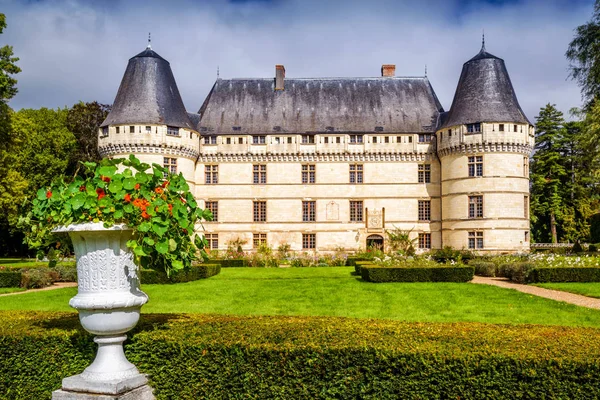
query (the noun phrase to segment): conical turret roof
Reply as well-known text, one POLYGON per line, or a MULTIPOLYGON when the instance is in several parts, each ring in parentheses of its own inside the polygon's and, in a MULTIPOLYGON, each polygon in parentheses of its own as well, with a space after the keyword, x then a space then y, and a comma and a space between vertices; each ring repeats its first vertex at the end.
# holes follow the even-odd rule
POLYGON ((516 97, 511 81, 505 66, 504 60, 488 53, 483 45, 481 51, 464 64, 452 104, 444 123, 443 127, 481 122, 499 122, 530 123, 521 108, 516 97))
POLYGON ((186 111, 176 84, 169 62, 160 56, 148 46, 145 50, 130 59, 112 107, 111 111, 101 126, 120 124, 160 124, 195 130, 186 111))

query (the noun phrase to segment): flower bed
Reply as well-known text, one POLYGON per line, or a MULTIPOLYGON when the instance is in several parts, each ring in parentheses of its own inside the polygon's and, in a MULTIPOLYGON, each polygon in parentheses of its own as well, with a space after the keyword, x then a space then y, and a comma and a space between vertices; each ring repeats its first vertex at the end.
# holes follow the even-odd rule
MULTIPOLYGON (((126 354, 149 378, 157 399, 244 398, 285 398, 289 399, 362 398, 374 399, 395 398, 509 399, 522 398, 600 398, 600 329, 525 325, 499 325, 468 323, 407 323, 397 321, 315 317, 248 317, 156 314, 144 316, 125 345, 126 354)), ((51 391, 59 388, 63 376, 81 372, 94 356, 93 338, 79 327, 77 314, 70 313, 12 312, 0 312, 0 357, 3 361, 0 370, 0 393, 11 399, 50 398, 51 391)))

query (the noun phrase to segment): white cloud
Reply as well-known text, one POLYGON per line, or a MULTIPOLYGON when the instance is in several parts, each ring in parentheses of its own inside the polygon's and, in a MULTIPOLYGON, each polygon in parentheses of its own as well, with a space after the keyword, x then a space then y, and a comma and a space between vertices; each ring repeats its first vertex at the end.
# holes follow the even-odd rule
POLYGON ((14 108, 70 106, 80 100, 112 103, 128 59, 144 49, 148 31, 152 32, 154 50, 170 61, 182 96, 189 111, 197 111, 214 82, 218 65, 223 77, 274 77, 274 64, 284 63, 288 77, 357 76, 377 76, 382 63, 396 63, 398 75, 421 76, 427 63, 429 78, 445 109, 449 109, 463 63, 479 51, 482 28, 486 33, 486 46, 489 52, 505 60, 521 105, 532 122, 540 108, 550 101, 564 111, 580 104, 579 89, 573 81, 567 80, 568 66, 564 53, 576 27, 590 18, 593 4, 532 0, 500 5, 473 3, 466 8, 460 1, 413 1, 301 0, 230 3, 224 0, 199 2, 190 0, 152 1, 108 1, 99 3, 81 0, 44 0, 35 2, 3 1, 3 10, 7 15, 8 27, 0 38, 13 46, 23 72, 17 76, 19 93, 11 103, 14 108))

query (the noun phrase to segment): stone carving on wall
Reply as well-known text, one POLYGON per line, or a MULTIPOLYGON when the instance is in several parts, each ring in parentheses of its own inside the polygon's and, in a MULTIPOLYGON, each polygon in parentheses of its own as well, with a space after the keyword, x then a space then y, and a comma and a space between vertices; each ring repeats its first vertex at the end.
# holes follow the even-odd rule
POLYGON ((367 228, 370 229, 382 229, 383 227, 383 210, 381 209, 369 209, 367 215, 367 228))
POLYGON ((336 221, 339 220, 339 205, 333 201, 331 201, 331 202, 327 204, 326 213, 326 219, 328 220, 332 220, 336 221))

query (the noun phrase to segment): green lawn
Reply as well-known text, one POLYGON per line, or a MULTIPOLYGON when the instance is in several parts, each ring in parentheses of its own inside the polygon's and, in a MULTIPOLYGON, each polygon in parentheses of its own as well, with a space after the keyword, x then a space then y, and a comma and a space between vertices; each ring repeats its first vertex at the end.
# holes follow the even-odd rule
POLYGON ((28 259, 8 258, 0 258, 0 266, 21 268, 26 267, 38 266, 42 264, 47 265, 47 262, 42 262, 38 260, 34 259, 28 259))
MULTIPOLYGON (((600 311, 548 300, 514 291, 490 286, 464 283, 369 283, 349 274, 354 268, 346 267, 329 268, 289 268, 285 269, 239 268, 222 269, 221 274, 206 280, 174 285, 144 285, 143 289, 150 297, 150 301, 142 310, 147 313, 206 313, 248 315, 292 315, 341 316, 363 318, 375 318, 429 322, 456 322, 463 321, 516 324, 526 323, 533 324, 600 327, 600 311)), ((76 292, 76 288, 63 289, 12 296, 0 297, 0 310, 35 310, 62 311, 69 310, 68 301, 76 292)))
POLYGON ((600 298, 600 282, 592 282, 590 283, 546 283, 534 284, 537 286, 549 289, 558 290, 572 293, 584 295, 589 297, 600 298))
POLYGON ((3 294, 16 292, 25 291, 25 289, 23 288, 18 288, 10 287, 8 288, 0 288, 0 294, 3 294))

